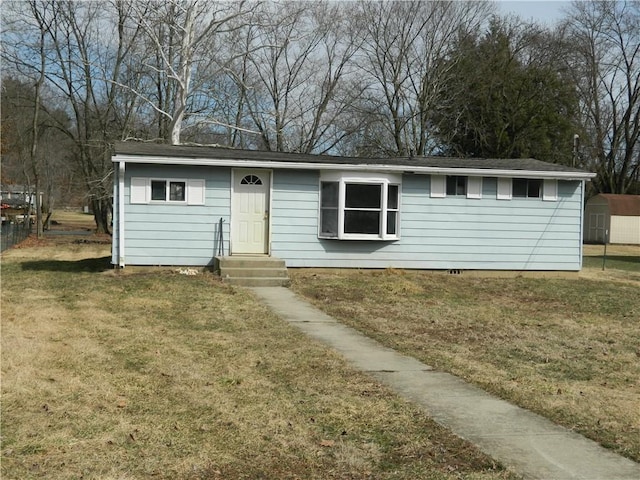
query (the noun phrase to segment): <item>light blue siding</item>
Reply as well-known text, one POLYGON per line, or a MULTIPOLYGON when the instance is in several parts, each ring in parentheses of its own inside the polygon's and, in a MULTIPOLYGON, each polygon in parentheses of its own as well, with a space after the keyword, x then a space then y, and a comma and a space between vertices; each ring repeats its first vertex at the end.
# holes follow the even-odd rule
MULTIPOLYGON (((327 267, 516 270, 579 270, 581 266, 582 185, 580 181, 558 181, 558 201, 531 199, 496 200, 497 178, 483 178, 482 199, 459 197, 431 198, 429 175, 403 174, 400 213, 400 239, 393 241, 324 240, 318 238, 319 172, 308 170, 274 170, 272 178, 270 225, 271 254, 285 260, 288 267, 327 267)), ((223 218, 224 253, 228 255, 231 214, 231 168, 132 164, 127 163, 124 183, 125 261, 126 265, 211 265, 219 250, 218 221, 223 218), (132 177, 196 179, 204 179, 206 184, 205 205, 154 204, 130 204, 130 183, 132 177)), ((118 264, 118 222, 120 218, 117 179, 114 188, 114 221, 113 262, 118 264)))
POLYGON ((213 265, 214 257, 219 253, 219 219, 223 219, 224 252, 229 253, 230 190, 231 168, 182 167, 127 164, 125 179, 125 255, 126 265, 171 265, 198 266, 213 265), (130 204, 130 182, 132 177, 195 179, 205 179, 205 205, 153 204, 130 204))
POLYGON ((403 175, 400 239, 392 242, 373 241, 323 240, 317 238, 318 226, 318 192, 319 176, 317 172, 295 171, 274 172, 274 187, 272 203, 272 254, 286 260, 289 267, 330 267, 456 269, 539 270, 579 270, 581 265, 580 250, 580 233, 582 202, 581 181, 559 181, 559 201, 544 201, 540 199, 524 199, 496 200, 497 182, 495 178, 484 178, 482 199, 468 199, 464 197, 430 198, 430 177, 425 175, 403 175))
POLYGON ((302 261, 319 256, 321 241, 318 237, 319 172, 283 170, 274 172, 273 179, 272 206, 271 227, 272 231, 271 242, 272 254, 286 260, 288 266, 296 266, 302 261))

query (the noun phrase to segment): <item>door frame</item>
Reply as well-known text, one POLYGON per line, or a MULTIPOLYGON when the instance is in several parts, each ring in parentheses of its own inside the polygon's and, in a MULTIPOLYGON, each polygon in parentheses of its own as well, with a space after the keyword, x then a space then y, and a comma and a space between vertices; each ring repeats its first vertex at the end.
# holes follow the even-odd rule
POLYGON ((267 174, 269 177, 266 202, 267 210, 267 218, 265 222, 265 253, 236 253, 236 255, 257 256, 271 256, 271 223, 273 179, 273 170, 261 168, 252 168, 240 167, 231 169, 231 183, 230 188, 231 192, 230 213, 229 244, 229 255, 234 255, 234 240, 233 236, 234 228, 234 198, 237 194, 235 188, 235 183, 237 178, 249 174, 255 174, 262 175, 267 174))

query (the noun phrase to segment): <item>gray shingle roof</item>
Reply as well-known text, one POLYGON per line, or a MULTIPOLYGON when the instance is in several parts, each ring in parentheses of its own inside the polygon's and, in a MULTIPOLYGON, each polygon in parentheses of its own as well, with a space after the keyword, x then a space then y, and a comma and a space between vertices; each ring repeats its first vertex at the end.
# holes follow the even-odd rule
POLYGON ((410 171, 412 167, 423 167, 463 169, 512 170, 573 173, 585 175, 585 171, 562 165, 549 163, 529 158, 523 159, 458 158, 452 157, 400 157, 378 158, 343 157, 335 156, 248 150, 243 150, 221 147, 159 144, 155 143, 129 142, 119 142, 114 147, 115 155, 144 156, 195 159, 240 160, 262 162, 295 163, 316 164, 376 166, 386 166, 403 167, 410 171))

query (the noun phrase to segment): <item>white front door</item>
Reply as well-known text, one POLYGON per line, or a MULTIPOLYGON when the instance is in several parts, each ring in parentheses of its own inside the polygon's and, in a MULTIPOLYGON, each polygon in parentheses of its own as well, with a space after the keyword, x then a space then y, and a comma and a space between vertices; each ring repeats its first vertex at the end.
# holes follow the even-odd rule
POLYGON ((231 254, 268 254, 269 201, 270 181, 270 172, 262 170, 238 170, 232 171, 234 176, 232 197, 231 236, 231 254))

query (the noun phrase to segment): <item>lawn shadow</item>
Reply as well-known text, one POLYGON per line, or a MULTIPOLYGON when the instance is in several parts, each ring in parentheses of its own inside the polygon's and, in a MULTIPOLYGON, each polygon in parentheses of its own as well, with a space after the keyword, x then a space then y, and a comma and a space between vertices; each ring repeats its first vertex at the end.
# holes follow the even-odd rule
MULTIPOLYGON (((626 255, 628 256, 620 255, 606 255, 606 259, 609 260, 622 262, 629 263, 640 263, 640 256, 634 256, 626 255)), ((589 255, 584 258, 596 259, 602 262, 603 255, 589 255)))
POLYGON ((84 272, 97 273, 106 271, 112 269, 111 260, 111 256, 84 259, 75 261, 57 260, 49 260, 29 261, 22 263, 22 270, 33 271, 73 272, 79 273, 84 272))
POLYGON ((603 262, 603 255, 591 256, 583 256, 583 266, 589 268, 602 267, 603 263, 605 264, 605 268, 610 269, 615 269, 636 272, 640 272, 640 256, 609 255, 607 255, 603 262))
MULTIPOLYGON (((629 263, 640 264, 640 256, 628 256, 610 255, 605 256, 608 260, 612 260, 617 261, 629 263)), ((602 259, 602 256, 600 256, 600 259, 602 259)))

